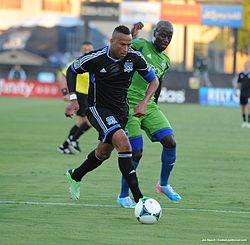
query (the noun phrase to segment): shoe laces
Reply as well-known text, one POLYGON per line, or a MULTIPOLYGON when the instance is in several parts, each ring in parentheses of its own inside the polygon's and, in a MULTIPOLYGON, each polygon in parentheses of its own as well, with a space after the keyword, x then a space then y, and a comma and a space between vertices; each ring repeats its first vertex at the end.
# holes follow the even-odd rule
POLYGON ((129 202, 131 201, 131 200, 130 196, 126 196, 128 197, 125 197, 125 200, 129 202))
POLYGON ((173 194, 178 195, 174 190, 171 185, 167 185, 167 189, 173 193, 173 194))
POLYGON ((133 205, 133 202, 131 198, 129 197, 131 196, 126 196, 128 197, 119 198, 122 199, 123 199, 125 204, 128 206, 133 205))
POLYGON ((134 205, 132 199, 131 200, 130 196, 129 196, 125 198, 125 201, 128 206, 133 206, 134 205))

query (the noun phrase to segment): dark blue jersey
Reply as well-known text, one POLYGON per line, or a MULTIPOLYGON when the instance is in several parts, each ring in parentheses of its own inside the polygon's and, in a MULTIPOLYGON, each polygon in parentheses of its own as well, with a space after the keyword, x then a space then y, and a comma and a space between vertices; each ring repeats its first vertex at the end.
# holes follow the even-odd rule
MULTIPOLYGON (((136 71, 148 81, 152 81, 156 76, 153 70, 143 57, 140 52, 129 49, 128 54, 123 58, 116 60, 109 56, 109 46, 89 53, 82 56, 75 60, 73 64, 70 67, 75 74, 86 72, 90 72, 90 83, 88 97, 89 106, 96 106, 110 109, 112 111, 117 114, 122 115, 127 114, 128 110, 127 92, 131 82, 134 72, 136 71)), ((72 79, 67 80, 70 92, 74 92, 74 88, 72 79)))
POLYGON ((241 84, 240 95, 242 97, 250 97, 250 72, 246 73, 243 72, 239 73, 238 80, 237 82, 241 84))

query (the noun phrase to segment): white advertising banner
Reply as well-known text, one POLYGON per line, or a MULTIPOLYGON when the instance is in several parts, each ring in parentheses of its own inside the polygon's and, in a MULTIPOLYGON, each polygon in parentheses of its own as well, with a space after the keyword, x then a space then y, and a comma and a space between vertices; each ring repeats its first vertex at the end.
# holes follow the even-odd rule
POLYGON ((160 11, 161 5, 160 3, 146 2, 122 2, 120 5, 120 16, 119 21, 123 23, 135 23, 141 21, 144 23, 154 24, 160 20, 160 11))

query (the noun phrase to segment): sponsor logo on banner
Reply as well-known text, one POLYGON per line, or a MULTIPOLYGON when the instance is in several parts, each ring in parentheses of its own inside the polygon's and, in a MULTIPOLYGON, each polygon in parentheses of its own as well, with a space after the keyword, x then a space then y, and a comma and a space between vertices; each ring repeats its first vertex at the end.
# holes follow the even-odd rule
POLYGON ((83 2, 82 1, 81 6, 80 14, 82 18, 87 18, 90 20, 110 21, 118 21, 119 11, 119 5, 118 3, 98 2, 83 2))
POLYGON ((201 5, 199 4, 192 4, 194 5, 185 4, 179 5, 181 4, 170 4, 162 3, 161 14, 161 19, 171 21, 172 23, 179 24, 186 24, 184 25, 193 24, 200 24, 201 22, 201 5))
POLYGON ((236 5, 226 6, 206 5, 202 5, 202 25, 214 26, 227 27, 238 28, 242 27, 242 20, 243 10, 242 6, 236 5))
POLYGON ((128 2, 124 1, 120 3, 120 14, 119 21, 123 23, 131 23, 133 24, 137 22, 142 21, 145 23, 149 23, 153 24, 157 23, 160 19, 160 14, 161 4, 156 2, 137 2, 139 1, 133 2, 128 2))
POLYGON ((165 87, 162 87, 162 89, 158 100, 159 102, 176 103, 180 104, 185 103, 186 99, 185 92, 184 90, 169 90, 165 87))
POLYGON ((37 81, 29 81, 27 80, 23 82, 12 80, 0 79, 0 96, 4 96, 25 97, 47 97, 45 98, 61 97, 61 92, 59 88, 57 83, 41 83, 37 81))
POLYGON ((199 90, 199 101, 201 105, 218 106, 239 106, 239 90, 237 90, 237 94, 235 96, 234 89, 230 88, 211 88, 201 87, 199 90))

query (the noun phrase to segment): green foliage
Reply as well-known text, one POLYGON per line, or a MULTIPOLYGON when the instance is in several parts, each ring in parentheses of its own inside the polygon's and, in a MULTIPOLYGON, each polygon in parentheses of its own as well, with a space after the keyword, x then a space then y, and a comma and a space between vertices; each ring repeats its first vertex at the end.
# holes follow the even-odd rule
POLYGON ((250 0, 244 0, 243 5, 244 12, 243 17, 243 26, 239 31, 239 51, 243 53, 248 54, 248 49, 250 49, 250 0))
POLYGON ((163 214, 160 221, 154 225, 141 225, 134 217, 133 210, 120 208, 115 202, 120 189, 120 177, 116 153, 99 168, 86 176, 81 185, 81 199, 77 202, 73 202, 69 199, 68 186, 63 175, 67 169, 78 166, 97 143, 97 133, 92 129, 79 140, 84 152, 71 156, 60 154, 55 150, 67 135, 68 131, 75 121, 65 118, 63 114, 66 103, 59 100, 6 98, 0 97, 0 134, 1 138, 0 145, 0 218, 1 244, 8 245, 80 244, 87 245, 152 245, 194 245, 203 244, 202 239, 249 239, 250 221, 250 209, 249 184, 250 160, 249 143, 250 129, 240 127, 241 121, 240 108, 204 107, 197 105, 178 105, 164 104, 160 105, 163 111, 168 117, 174 129, 177 142, 177 161, 170 181, 175 189, 182 195, 183 201, 178 204, 172 203, 163 195, 155 192, 154 187, 159 178, 161 146, 157 143, 152 143, 144 136, 145 152, 137 172, 143 193, 158 200, 163 208, 163 214), (46 204, 33 205, 25 204, 9 204, 5 201, 26 202, 41 202, 46 204), (82 206, 74 206, 70 204, 82 204, 82 206))

